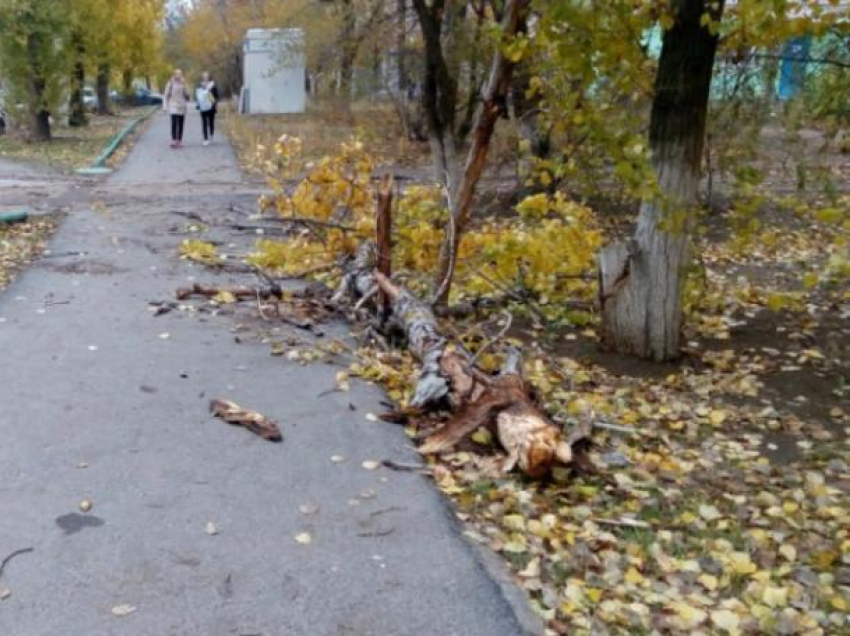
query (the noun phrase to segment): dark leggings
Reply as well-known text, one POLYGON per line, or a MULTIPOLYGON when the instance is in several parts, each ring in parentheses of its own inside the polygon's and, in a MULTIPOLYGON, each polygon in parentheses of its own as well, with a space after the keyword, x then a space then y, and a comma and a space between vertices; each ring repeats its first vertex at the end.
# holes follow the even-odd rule
POLYGON ((201 113, 203 128, 203 135, 205 140, 207 140, 215 135, 215 117, 216 113, 214 109, 207 111, 202 111, 201 113))
POLYGON ((185 115, 171 114, 171 131, 172 141, 182 141, 184 125, 185 115))

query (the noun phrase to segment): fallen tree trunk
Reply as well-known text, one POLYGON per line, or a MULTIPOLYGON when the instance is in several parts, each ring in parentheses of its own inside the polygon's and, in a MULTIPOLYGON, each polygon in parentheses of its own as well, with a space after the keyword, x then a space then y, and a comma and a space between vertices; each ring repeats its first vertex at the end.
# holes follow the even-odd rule
POLYGON ((373 274, 377 259, 377 248, 374 241, 365 241, 358 248, 353 259, 348 266, 343 267, 344 273, 339 285, 331 300, 335 303, 339 303, 346 298, 352 298, 359 301, 373 297, 377 292, 373 274))
POLYGON ((185 300, 193 296, 200 296, 208 298, 213 298, 222 294, 227 294, 232 295, 235 300, 255 299, 257 298, 266 299, 275 298, 280 299, 282 294, 280 288, 259 289, 242 286, 227 288, 222 288, 203 285, 195 282, 192 287, 180 288, 175 292, 177 300, 185 300))
POLYGON ((528 476, 539 477, 548 473, 555 464, 569 465, 573 458, 572 445, 587 436, 590 431, 583 427, 568 438, 564 437, 562 430, 534 405, 521 374, 521 365, 518 351, 510 355, 498 376, 491 376, 478 369, 466 355, 452 347, 450 341, 441 334, 431 308, 380 273, 374 272, 374 281, 391 303, 394 320, 407 336, 409 349, 421 364, 421 370, 410 406, 412 410, 420 412, 448 407, 453 414, 441 429, 428 437, 419 450, 423 453, 439 453, 451 450, 466 437, 482 427, 492 431, 508 455, 502 469, 507 471, 517 467, 528 476))

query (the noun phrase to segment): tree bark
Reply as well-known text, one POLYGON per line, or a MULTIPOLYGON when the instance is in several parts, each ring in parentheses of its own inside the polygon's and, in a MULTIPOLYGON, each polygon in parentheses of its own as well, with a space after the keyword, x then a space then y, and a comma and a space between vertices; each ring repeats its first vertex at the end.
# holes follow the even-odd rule
POLYGON ((72 43, 71 47, 74 55, 74 64, 71 77, 69 112, 68 124, 72 127, 80 127, 87 124, 87 120, 83 95, 83 90, 85 83, 85 44, 81 33, 75 31, 72 35, 72 43))
POLYGON ((112 113, 109 93, 109 87, 111 72, 111 66, 107 63, 102 63, 98 66, 96 80, 97 108, 97 112, 102 115, 107 115, 112 113))
POLYGON ((634 239, 628 244, 611 245, 601 251, 599 261, 603 345, 618 352, 660 361, 675 359, 679 355, 682 323, 682 286, 689 259, 690 231, 700 175, 710 85, 718 38, 701 20, 707 13, 713 21, 720 21, 724 1, 714 3, 703 0, 676 0, 670 4, 674 20, 673 26, 665 33, 656 79, 649 134, 651 161, 657 176, 660 196, 641 205, 634 239))

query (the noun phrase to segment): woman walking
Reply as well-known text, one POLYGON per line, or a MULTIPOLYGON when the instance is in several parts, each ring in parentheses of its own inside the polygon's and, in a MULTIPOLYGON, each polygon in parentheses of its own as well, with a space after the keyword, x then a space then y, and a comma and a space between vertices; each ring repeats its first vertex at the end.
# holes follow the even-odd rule
POLYGON ((173 74, 166 87, 164 95, 164 109, 170 113, 171 117, 171 148, 178 148, 182 145, 182 141, 185 118, 187 110, 187 104, 190 98, 181 69, 175 69, 173 74))
POLYGON ((215 131, 215 118, 217 110, 217 104, 219 97, 219 92, 217 87, 208 72, 204 72, 199 86, 196 91, 196 95, 198 107, 201 113, 204 142, 204 146, 208 145, 213 139, 215 131))

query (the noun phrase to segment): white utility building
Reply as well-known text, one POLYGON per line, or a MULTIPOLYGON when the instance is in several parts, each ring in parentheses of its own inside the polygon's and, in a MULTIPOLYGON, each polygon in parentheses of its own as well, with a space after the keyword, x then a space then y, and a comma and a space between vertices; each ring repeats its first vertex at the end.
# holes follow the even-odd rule
POLYGON ((304 113, 306 105, 306 86, 304 44, 304 32, 300 29, 264 29, 257 28, 247 30, 244 42, 244 84, 240 96, 240 112, 248 114, 304 113))

